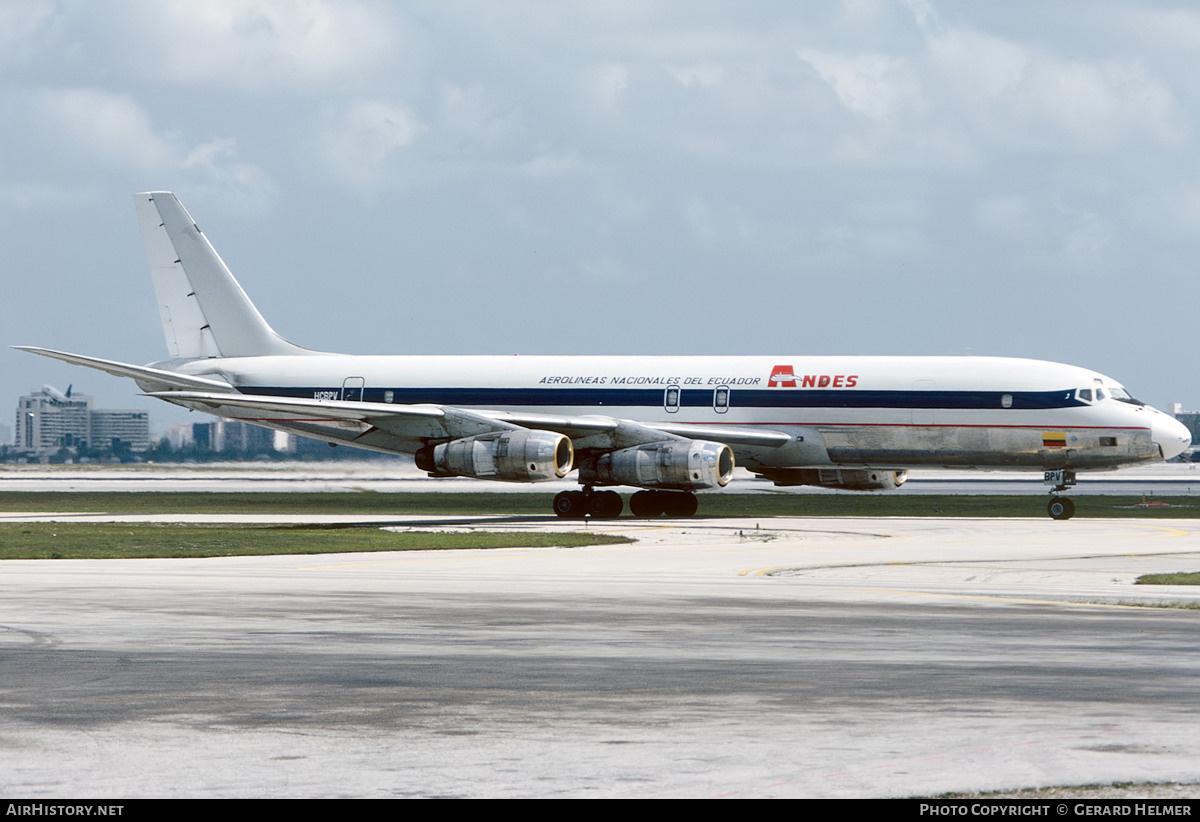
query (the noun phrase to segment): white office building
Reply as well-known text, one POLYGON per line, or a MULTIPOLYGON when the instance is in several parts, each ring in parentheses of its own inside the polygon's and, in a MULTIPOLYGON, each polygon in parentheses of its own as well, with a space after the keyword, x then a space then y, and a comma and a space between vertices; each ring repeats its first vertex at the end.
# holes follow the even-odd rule
POLYGON ((134 410, 96 410, 92 408, 93 398, 88 395, 64 393, 50 386, 44 386, 42 390, 19 398, 16 412, 13 445, 15 450, 37 456, 53 454, 62 449, 88 449, 114 452, 145 451, 150 447, 149 412, 134 410))

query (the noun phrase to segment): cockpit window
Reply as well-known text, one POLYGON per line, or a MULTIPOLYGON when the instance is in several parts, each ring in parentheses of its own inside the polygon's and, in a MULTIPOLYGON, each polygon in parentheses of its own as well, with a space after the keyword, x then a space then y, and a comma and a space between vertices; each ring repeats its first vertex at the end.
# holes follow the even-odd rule
POLYGON ((1145 405, 1144 403, 1134 398, 1123 388, 1118 386, 1110 389, 1112 397, 1117 400, 1134 405, 1141 406, 1145 405))
POLYGON ((1093 394, 1092 389, 1088 388, 1083 389, 1078 389, 1077 394, 1078 399, 1082 400, 1089 403, 1093 402, 1093 394))

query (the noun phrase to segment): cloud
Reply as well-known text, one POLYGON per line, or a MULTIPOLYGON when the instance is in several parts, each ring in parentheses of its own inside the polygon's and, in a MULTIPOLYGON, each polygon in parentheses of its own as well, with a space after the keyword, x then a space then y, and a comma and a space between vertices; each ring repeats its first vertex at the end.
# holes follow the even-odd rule
POLYGON ((164 70, 175 80, 190 83, 217 83, 253 91, 310 93, 314 84, 327 84, 359 76, 400 47, 396 39, 402 34, 395 18, 383 11, 386 7, 347 0, 265 0, 248 4, 239 0, 169 0, 139 7, 141 30, 151 34, 149 41, 162 57, 164 70))
POLYGON ((816 74, 854 120, 823 119, 827 145, 836 147, 823 156, 856 165, 979 163, 1007 149, 1106 152, 1134 145, 1179 143, 1186 131, 1180 106, 1170 88, 1154 74, 1146 61, 1118 53, 1077 56, 1062 53, 1059 42, 998 35, 973 26, 946 24, 929 3, 915 0, 908 5, 917 25, 915 43, 898 37, 891 50, 841 49, 804 45, 794 51, 816 74))
POLYGON ((1173 95, 1140 61, 1122 58, 1092 59, 1074 58, 962 27, 946 27, 930 33, 925 74, 930 97, 936 100, 937 116, 965 119, 976 139, 994 144, 1022 147, 1052 147, 1104 150, 1138 141, 1173 142, 1182 135, 1180 118, 1173 95))
POLYGON ((535 134, 527 125, 520 109, 505 94, 480 82, 467 85, 446 82, 425 103, 424 111, 406 102, 380 99, 357 100, 329 109, 316 141, 318 158, 335 181, 376 192, 419 184, 488 179, 498 176, 544 181, 578 172, 584 167, 577 149, 561 147, 552 133, 535 134))
POLYGON ((1006 249, 1006 256, 1015 262, 1006 276, 1016 277, 1053 278, 1068 277, 1094 280, 1106 278, 1123 258, 1122 245, 1130 241, 1128 216, 1108 203, 1080 202, 1083 198, 1065 199, 1051 190, 1023 194, 1007 193, 994 195, 981 201, 974 209, 974 220, 982 231, 981 239, 1006 249))
POLYGON ((440 123, 447 136, 460 145, 470 145, 479 150, 495 150, 513 142, 520 129, 517 116, 511 107, 503 106, 494 95, 478 83, 468 87, 457 84, 447 84, 442 88, 440 108, 440 123))
POLYGON ((709 245, 724 246, 735 242, 742 246, 756 247, 763 241, 764 227, 761 222, 751 217, 739 206, 727 204, 716 205, 702 198, 692 196, 683 201, 681 209, 684 223, 697 241, 709 245))
POLYGON ((49 133, 84 155, 105 164, 147 171, 161 170, 181 154, 174 139, 160 134, 153 126, 150 117, 136 101, 127 95, 94 88, 42 90, 35 95, 35 114, 49 133))
POLYGON ((593 67, 589 72, 586 85, 596 103, 603 107, 611 107, 619 103, 630 86, 630 72, 627 66, 615 63, 607 63, 593 67))
POLYGON ((51 206, 69 192, 68 201, 79 204, 96 201, 98 192, 120 185, 120 190, 165 186, 213 191, 245 213, 261 213, 273 199, 274 187, 266 170, 239 157, 234 140, 214 137, 190 147, 182 134, 157 127, 143 105, 130 95, 96 88, 26 89, 4 100, 0 115, 22 126, 5 134, 5 162, 0 169, 0 203, 25 211, 51 206))
POLYGON ((576 276, 572 278, 573 282, 607 288, 630 282, 633 278, 632 274, 621 261, 610 256, 603 256, 585 259, 579 262, 576 276))
POLYGON ((64 202, 93 204, 103 199, 94 192, 80 186, 65 186, 53 184, 7 183, 0 185, 0 205, 20 212, 37 211, 61 206, 64 202))
POLYGON ((216 191, 226 204, 232 204, 239 212, 259 215, 264 214, 275 199, 276 190, 267 173, 257 166, 236 159, 236 143, 230 139, 216 139, 192 149, 184 160, 184 168, 201 179, 200 186, 202 191, 216 191))
POLYGON ((921 95, 919 85, 908 63, 900 58, 875 53, 853 54, 830 52, 813 49, 800 49, 798 55, 816 70, 824 81, 829 85, 845 107, 855 113, 876 121, 890 121, 919 104, 921 95))
POLYGON ((539 153, 521 166, 523 172, 532 179, 544 179, 555 178, 579 171, 584 168, 576 151, 558 153, 554 152, 539 153))
POLYGON ((403 104, 380 100, 357 100, 330 117, 318 138, 318 151, 332 177, 341 182, 374 190, 388 188, 398 182, 396 174, 398 154, 413 144, 426 129, 411 108, 403 104))
POLYGON ((712 87, 718 85, 724 77, 725 71, 722 65, 715 63, 701 63, 683 66, 669 65, 666 70, 684 87, 712 87))
POLYGON ((0 65, 22 63, 37 55, 51 37, 50 33, 57 18, 55 4, 44 0, 6 0, 0 7, 0 65))

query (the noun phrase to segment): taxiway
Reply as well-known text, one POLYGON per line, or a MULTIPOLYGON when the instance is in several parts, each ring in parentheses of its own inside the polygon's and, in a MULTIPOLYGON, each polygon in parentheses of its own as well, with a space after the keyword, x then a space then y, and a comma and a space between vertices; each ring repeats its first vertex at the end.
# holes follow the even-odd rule
MULTIPOLYGON (((0 791, 22 796, 543 796, 874 797, 1119 781, 1197 781, 1195 692, 1200 678, 1200 611, 1140 606, 1200 601, 1196 589, 1133 586, 1139 573, 1200 568, 1200 521, 801 519, 616 522, 602 527, 640 540, 629 546, 230 559, 6 562, 0 610, 0 680, 5 706, 0 726, 0 791)), ((590 527, 546 517, 444 525, 559 530, 590 527)), ((390 527, 438 527, 437 521, 413 519, 390 527)))

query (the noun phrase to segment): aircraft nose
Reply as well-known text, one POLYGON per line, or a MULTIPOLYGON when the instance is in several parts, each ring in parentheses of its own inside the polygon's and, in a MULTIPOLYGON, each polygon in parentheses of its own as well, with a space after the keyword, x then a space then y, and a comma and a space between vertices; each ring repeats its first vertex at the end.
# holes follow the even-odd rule
POLYGON ((1164 460, 1168 460, 1184 452, 1191 445, 1191 432, 1187 427, 1169 415, 1160 412, 1152 425, 1152 435, 1154 442, 1158 445, 1164 460))

